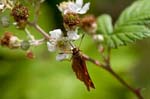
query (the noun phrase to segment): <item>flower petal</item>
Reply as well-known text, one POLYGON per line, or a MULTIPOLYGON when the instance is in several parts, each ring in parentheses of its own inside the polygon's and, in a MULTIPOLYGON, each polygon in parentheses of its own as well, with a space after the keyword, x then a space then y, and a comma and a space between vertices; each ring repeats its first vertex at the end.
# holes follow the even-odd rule
POLYGON ((86 3, 78 13, 81 14, 85 14, 89 9, 90 3, 86 3))
POLYGON ((80 37, 77 33, 76 31, 69 31, 68 30, 67 35, 70 40, 76 40, 80 38, 80 37))
POLYGON ((68 54, 61 53, 57 55, 56 58, 57 61, 61 61, 69 58, 69 54, 68 54))
POLYGON ((2 3, 0 3, 0 10, 3 10, 5 5, 2 3))
POLYGON ((51 38, 55 39, 59 39, 62 35, 62 33, 61 29, 56 29, 54 30, 49 32, 51 36, 51 38))
POLYGON ((58 5, 57 6, 60 11, 60 12, 64 13, 66 9, 67 11, 68 7, 68 5, 72 2, 63 2, 58 5))
POLYGON ((76 0, 76 5, 80 8, 81 8, 83 4, 83 0, 76 0))
POLYGON ((68 12, 78 13, 77 12, 82 8, 79 8, 76 4, 72 3, 71 2, 68 6, 68 12))
POLYGON ((51 42, 47 42, 48 51, 53 52, 56 50, 56 46, 55 45, 50 43, 51 42))
POLYGON ((63 10, 61 6, 60 5, 56 5, 59 11, 62 12, 63 12, 63 10))

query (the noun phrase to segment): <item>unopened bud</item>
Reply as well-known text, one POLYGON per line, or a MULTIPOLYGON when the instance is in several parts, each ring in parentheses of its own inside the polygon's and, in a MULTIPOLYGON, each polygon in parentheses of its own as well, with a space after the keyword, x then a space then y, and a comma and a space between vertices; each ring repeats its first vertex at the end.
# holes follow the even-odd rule
POLYGON ((22 41, 21 44, 21 46, 20 46, 22 50, 28 50, 30 47, 30 43, 27 41, 22 41))
POLYGON ((13 33, 8 32, 7 31, 1 39, 0 42, 2 46, 6 46, 10 48, 18 48, 19 46, 20 41, 19 43, 20 40, 18 39, 19 38, 13 35, 11 34, 13 33))
POLYGON ((9 17, 7 16, 2 16, 0 22, 0 24, 4 27, 8 27, 10 23, 9 17))
POLYGON ((90 33, 94 34, 96 32, 97 28, 96 20, 94 16, 92 15, 88 15, 86 16, 81 19, 81 25, 82 29, 88 33, 90 33))
POLYGON ((33 59, 35 58, 35 56, 32 51, 27 51, 26 56, 28 57, 26 58, 33 59))
POLYGON ((105 49, 103 45, 99 45, 99 47, 98 48, 100 53, 102 53, 106 50, 105 49))
POLYGON ((93 39, 98 42, 100 42, 104 41, 104 39, 103 35, 99 34, 95 34, 94 36, 93 34, 93 39))

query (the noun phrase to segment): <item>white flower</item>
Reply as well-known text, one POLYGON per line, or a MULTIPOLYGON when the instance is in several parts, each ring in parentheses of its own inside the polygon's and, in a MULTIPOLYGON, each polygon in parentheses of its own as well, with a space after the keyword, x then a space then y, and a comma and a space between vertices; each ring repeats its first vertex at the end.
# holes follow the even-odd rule
POLYGON ((48 42, 47 41, 48 50, 51 52, 55 51, 57 48, 56 49, 57 45, 57 41, 62 37, 62 31, 59 29, 57 29, 49 32, 51 36, 52 40, 48 42))
POLYGON ((47 41, 48 50, 51 52, 53 52, 59 49, 61 52, 61 53, 56 56, 56 60, 59 61, 61 61, 68 58, 69 56, 68 55, 70 54, 66 54, 67 49, 68 50, 71 50, 71 47, 69 43, 67 42, 69 41, 68 37, 63 37, 63 34, 61 30, 60 29, 56 29, 52 31, 50 31, 51 39, 48 43, 47 41))
POLYGON ((81 37, 77 34, 77 30, 75 31, 68 31, 67 34, 69 40, 76 40, 80 38, 81 37))
POLYGON ((76 2, 70 1, 66 2, 62 2, 58 7, 59 10, 64 14, 68 13, 68 12, 80 14, 85 14, 89 9, 90 3, 85 3, 87 4, 83 5, 83 0, 76 0, 76 2))
POLYGON ((48 51, 53 52, 56 50, 56 46, 55 45, 50 43, 51 42, 47 42, 48 51))
POLYGON ((69 54, 61 53, 59 53, 56 57, 57 62, 58 61, 61 61, 69 58, 69 54))

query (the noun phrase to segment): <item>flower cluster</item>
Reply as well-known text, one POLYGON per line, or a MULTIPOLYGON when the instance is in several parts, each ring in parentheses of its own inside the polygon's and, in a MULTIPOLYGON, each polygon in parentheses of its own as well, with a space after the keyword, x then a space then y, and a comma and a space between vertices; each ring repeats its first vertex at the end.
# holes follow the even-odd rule
MULTIPOLYGON (((18 37, 13 35, 12 33, 6 32, 1 38, 1 45, 4 46, 11 48, 20 48, 25 51, 29 52, 30 47, 33 46, 37 46, 41 44, 45 41, 45 39, 37 40, 34 37, 27 28, 26 26, 29 25, 31 25, 37 29, 38 27, 38 31, 42 32, 42 34, 46 37, 48 50, 49 51, 51 52, 58 51, 59 54, 56 56, 56 60, 60 61, 63 60, 68 59, 71 53, 72 53, 72 49, 76 46, 72 43, 75 41, 79 39, 80 39, 79 29, 83 30, 85 32, 91 36, 95 41, 101 41, 103 40, 103 36, 98 34, 99 35, 96 34, 97 26, 96 22, 96 18, 92 15, 80 16, 83 14, 87 14, 85 13, 89 10, 90 4, 89 2, 84 4, 83 1, 84 0, 75 0, 77 1, 71 0, 73 1, 69 0, 68 2, 63 2, 57 5, 58 9, 61 13, 62 14, 63 22, 62 24, 64 25, 65 31, 63 31, 60 29, 55 29, 49 32, 49 34, 48 34, 40 29, 35 23, 36 19, 37 19, 35 15, 35 21, 34 19, 32 24, 29 19, 30 19, 29 16, 30 16, 28 7, 25 6, 18 1, 12 0, 1 0, 0 3, 0 11, 4 12, 6 8, 7 9, 12 10, 10 15, 14 18, 15 24, 13 25, 17 26, 17 28, 24 30, 27 35, 28 39, 26 40, 19 39, 18 37)), ((2 17, 1 20, 1 24, 6 27, 9 26, 9 21, 7 17, 2 17)), ((39 0, 35 2, 43 3, 45 1, 43 0, 39 0)), ((35 14, 38 14, 38 11, 35 11, 35 14)), ((37 8, 34 10, 38 10, 38 6, 37 8)), ((31 55, 30 53, 29 56, 31 55)))
POLYGON ((70 40, 75 40, 79 39, 78 31, 78 27, 80 23, 80 19, 79 14, 85 14, 89 9, 90 3, 85 3, 87 4, 83 5, 83 0, 76 0, 76 2, 73 1, 63 2, 58 5, 58 9, 61 11, 63 18, 64 22, 64 26, 67 32, 67 36, 68 36, 70 40))
MULTIPOLYGON (((106 40, 102 45, 102 41, 104 41, 104 39, 103 35, 99 34, 97 34, 98 31, 97 26, 97 22, 96 18, 92 15, 86 15, 81 17, 80 15, 85 13, 89 10, 90 4, 89 2, 84 4, 83 5, 83 0, 79 0, 73 1, 75 0, 70 0, 67 2, 63 2, 58 5, 57 6, 62 15, 63 19, 63 23, 65 30, 65 31, 60 30, 62 29, 55 29, 49 32, 49 34, 44 31, 37 23, 39 18, 38 17, 40 8, 40 4, 44 2, 46 0, 29 0, 25 1, 28 2, 32 3, 35 8, 34 12, 35 10, 34 16, 30 18, 28 17, 32 14, 29 14, 29 9, 25 5, 20 3, 19 1, 23 1, 25 0, 0 0, 0 14, 3 13, 6 9, 10 10, 11 14, 9 13, 10 16, 14 18, 14 23, 16 24, 11 24, 17 26, 16 30, 17 29, 20 29, 26 33, 27 37, 26 39, 21 39, 15 35, 11 32, 4 32, 3 36, 1 37, 0 38, 0 45, 3 46, 7 47, 11 49, 19 49, 19 48, 26 52, 26 56, 31 59, 35 57, 31 49, 32 46, 37 46, 42 44, 46 41, 48 49, 51 52, 58 51, 59 54, 56 57, 56 61, 60 61, 71 58, 70 57, 71 54, 72 56, 72 68, 75 73, 77 78, 85 84, 89 92, 91 88, 95 88, 94 84, 91 79, 87 69, 86 62, 87 61, 89 61, 97 66, 102 68, 107 71, 111 74, 119 81, 125 86, 139 97, 139 99, 143 99, 143 97, 142 97, 139 89, 135 89, 130 86, 121 78, 115 73, 111 67, 110 61, 110 57, 111 47, 113 46, 122 45, 122 42, 114 45, 115 38, 108 37, 108 35, 105 35, 106 40), (81 38, 80 37, 84 37, 84 33, 82 36, 80 36, 79 32, 81 31, 87 34, 92 37, 93 40, 96 41, 99 52, 102 54, 103 62, 100 62, 91 58, 88 56, 82 53, 79 48, 78 48, 74 45, 74 41, 75 41, 81 38), (37 40, 29 31, 27 26, 31 26, 44 36, 44 38, 37 40), (108 44, 107 43, 109 44, 104 46, 104 44, 108 44), (107 51, 106 54, 105 56, 105 51, 107 51), (105 50, 105 47, 106 47, 107 50, 105 50), (31 20, 33 18, 32 22, 31 20)), ((6 16, 2 16, 0 20, 0 24, 2 24, 1 26, 6 27, 4 28, 9 27, 10 23, 9 18, 6 16)), ((106 24, 101 26, 100 25, 99 29, 100 31, 100 27, 102 28, 106 27, 106 24)), ((105 21, 108 21, 107 17, 105 21)), ((144 4, 146 4, 145 1, 144 4)), ((102 20, 97 20, 100 21, 102 20)), ((124 45, 126 44, 125 42, 124 45)))
POLYGON ((78 29, 80 25, 81 22, 79 21, 81 20, 79 16, 79 14, 85 14, 89 9, 90 3, 85 3, 87 4, 83 5, 83 0, 76 0, 76 2, 73 1, 63 2, 58 5, 57 6, 60 11, 62 14, 64 23, 63 23, 67 33, 64 33, 60 30, 62 29, 58 29, 51 31, 50 32, 51 40, 47 42, 48 47, 49 51, 55 51, 57 49, 61 52, 56 56, 56 60, 63 60, 68 58, 69 57, 68 52, 69 51, 71 51, 73 47, 70 44, 70 42, 77 40, 81 37, 80 36, 78 33, 78 29), (66 34, 68 35, 65 35, 66 34))

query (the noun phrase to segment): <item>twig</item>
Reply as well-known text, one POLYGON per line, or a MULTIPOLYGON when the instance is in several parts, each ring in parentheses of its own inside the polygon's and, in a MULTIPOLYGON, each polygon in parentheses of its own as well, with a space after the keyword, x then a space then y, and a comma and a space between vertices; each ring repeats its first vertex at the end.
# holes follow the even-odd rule
POLYGON ((41 1, 37 1, 36 4, 35 9, 34 22, 34 23, 38 23, 37 22, 39 18, 39 14, 41 5, 41 1))
POLYGON ((142 96, 140 91, 142 90, 136 89, 132 87, 128 84, 127 85, 127 81, 126 83, 118 74, 117 75, 113 69, 109 69, 108 72, 111 74, 121 83, 131 91, 140 99, 144 99, 142 96))
POLYGON ((30 41, 30 45, 32 45, 36 46, 40 45, 44 43, 45 39, 40 39, 38 40, 30 41))
POLYGON ((85 60, 89 61, 97 66, 102 68, 108 72, 114 77, 123 85, 136 95, 138 98, 139 99, 144 99, 141 94, 140 90, 138 89, 136 89, 132 87, 124 80, 110 67, 112 66, 106 66, 109 64, 106 65, 101 63, 97 60, 95 60, 84 54, 82 55, 85 60))
POLYGON ((36 39, 34 37, 27 28, 26 26, 25 31, 29 39, 33 41, 36 39))
POLYGON ((34 23, 28 22, 28 26, 29 25, 33 27, 38 31, 40 32, 38 33, 41 33, 44 37, 46 40, 50 40, 50 36, 37 24, 36 24, 33 22, 34 23))

